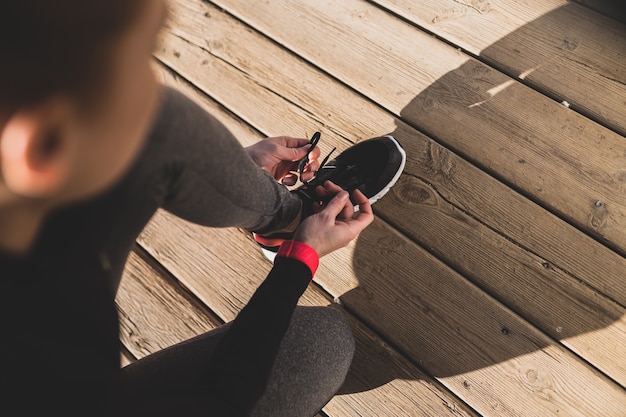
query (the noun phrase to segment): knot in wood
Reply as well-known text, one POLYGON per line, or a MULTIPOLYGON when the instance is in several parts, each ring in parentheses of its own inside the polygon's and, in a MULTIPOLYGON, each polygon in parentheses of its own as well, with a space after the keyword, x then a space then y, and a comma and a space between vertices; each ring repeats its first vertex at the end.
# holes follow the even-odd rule
POLYGON ((412 178, 410 181, 403 183, 401 187, 397 187, 397 191, 396 193, 399 198, 404 201, 411 204, 436 204, 436 198, 433 191, 425 184, 420 182, 417 178, 412 178))
POLYGON ((609 216, 609 211, 606 203, 600 200, 594 202, 592 211, 590 217, 590 224, 594 229, 598 230, 604 227, 609 216))

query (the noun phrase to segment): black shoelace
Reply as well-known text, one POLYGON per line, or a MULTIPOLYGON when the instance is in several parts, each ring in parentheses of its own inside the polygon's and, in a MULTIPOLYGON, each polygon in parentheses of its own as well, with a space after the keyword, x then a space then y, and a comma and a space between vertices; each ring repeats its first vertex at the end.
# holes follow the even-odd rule
MULTIPOLYGON (((321 136, 321 132, 315 132, 312 137, 310 141, 311 147, 308 152, 306 156, 300 160, 298 165, 300 178, 302 175, 306 164, 309 160, 309 156, 312 151, 317 145, 319 141, 321 136)), ((336 149, 335 146, 329 153, 322 161, 318 170, 319 171, 325 166, 329 159, 336 149)), ((303 181, 303 184, 307 185, 311 181, 303 181)), ((330 165, 328 168, 332 168, 330 165)))

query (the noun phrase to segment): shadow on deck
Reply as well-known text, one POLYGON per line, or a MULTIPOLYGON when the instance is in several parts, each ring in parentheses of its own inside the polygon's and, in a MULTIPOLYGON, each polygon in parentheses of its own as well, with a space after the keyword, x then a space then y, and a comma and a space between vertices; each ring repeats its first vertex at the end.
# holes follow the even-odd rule
MULTIPOLYGON (((403 236, 379 226, 366 230, 357 241, 353 266, 360 286, 341 296, 342 304, 434 376, 440 378, 462 375, 534 353, 561 342, 584 355, 599 348, 592 363, 609 368, 614 358, 605 358, 604 346, 589 347, 587 342, 577 342, 579 336, 595 333, 623 320, 626 297, 624 286, 611 286, 625 269, 620 268, 607 278, 593 274, 593 265, 583 271, 575 258, 584 250, 596 250, 600 245, 582 233, 613 246, 600 230, 586 222, 587 213, 568 213, 567 201, 552 201, 550 195, 568 195, 558 188, 577 179, 556 177, 552 182, 542 177, 563 163, 592 171, 597 169, 577 160, 576 152, 565 154, 571 146, 559 140, 594 141, 607 132, 601 125, 582 134, 565 130, 547 139, 529 137, 528 142, 553 152, 555 156, 546 158, 555 165, 546 167, 532 166, 535 161, 524 159, 525 145, 505 145, 483 142, 484 136, 504 138, 501 132, 516 128, 529 136, 543 130, 524 127, 527 116, 522 110, 516 120, 495 120, 489 136, 470 129, 477 112, 484 118, 508 100, 499 100, 504 96, 527 98, 506 76, 473 60, 442 77, 418 95, 401 112, 403 122, 422 130, 440 143, 436 145, 403 124, 391 133, 413 154, 405 176, 391 193, 375 207, 378 215, 401 231, 403 236), (516 190, 504 204, 514 204, 526 198, 529 214, 512 209, 505 219, 483 218, 483 214, 472 214, 473 209, 454 203, 458 177, 472 168, 452 151, 497 178, 502 184, 484 179, 477 187, 486 185, 503 188, 505 184, 516 190), (568 229, 566 238, 584 238, 578 250, 559 234, 568 229), (517 236, 500 223, 508 221, 521 229, 517 236), (476 233, 485 235, 483 248, 476 247, 476 233), (437 261, 433 254, 458 272, 452 272, 437 261), (524 319, 538 327, 545 335, 525 324, 524 319), (510 148, 510 154, 497 153, 504 147, 510 148), (419 244, 413 246, 405 236, 419 244), (556 234, 546 239, 546 232, 556 234)), ((488 63, 493 55, 524 49, 524 55, 532 54, 531 47, 521 44, 532 37, 551 38, 550 28, 565 15, 571 18, 571 6, 563 6, 522 27, 495 43, 481 54, 488 63)), ((371 369, 372 378, 365 387, 362 380, 347 380, 342 393, 361 392, 407 376, 388 374, 383 363, 374 364, 361 361, 357 350, 355 366, 371 369)), ((577 107, 577 111, 624 135, 623 125, 597 119, 602 110, 577 107)), ((612 264, 626 267, 621 256, 624 246, 618 241, 617 255, 606 251, 595 262, 603 262, 603 257, 612 258, 612 264)), ((580 40, 566 38, 558 48, 574 51, 580 40)), ((541 69, 542 63, 516 73, 528 75, 541 69)), ((564 106, 555 117, 572 122, 564 106)), ((618 370, 614 378, 623 383, 623 370, 618 370)), ((585 190, 583 183, 579 192, 592 195, 598 190, 585 190)), ((606 340, 606 344, 618 346, 623 340, 606 340)), ((588 216, 594 216, 594 208, 590 206, 588 216)), ((475 204, 487 204, 478 197, 475 204)), ((555 95, 541 87, 545 95, 555 95)), ((591 343, 599 343, 602 339, 591 339, 591 343)), ((611 140, 623 140, 616 134, 611 140)))

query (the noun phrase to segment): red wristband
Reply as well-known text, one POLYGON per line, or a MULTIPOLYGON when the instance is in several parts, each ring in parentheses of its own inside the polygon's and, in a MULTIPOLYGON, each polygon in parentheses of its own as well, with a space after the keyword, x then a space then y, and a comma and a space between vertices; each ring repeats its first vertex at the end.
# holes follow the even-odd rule
POLYGON ((289 240, 285 240, 281 245, 276 255, 298 260, 308 266, 311 271, 313 277, 319 265, 319 257, 316 251, 311 247, 305 243, 299 241, 289 240))

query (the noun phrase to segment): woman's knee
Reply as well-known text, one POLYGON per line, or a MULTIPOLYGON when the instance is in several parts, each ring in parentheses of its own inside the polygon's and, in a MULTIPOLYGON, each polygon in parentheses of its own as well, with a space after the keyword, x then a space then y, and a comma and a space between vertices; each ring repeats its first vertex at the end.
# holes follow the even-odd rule
POLYGON ((312 361, 325 364, 327 366, 331 365, 338 371, 343 370, 347 371, 354 355, 355 345, 354 337, 349 323, 344 313, 334 307, 297 307, 292 320, 292 325, 295 332, 299 333, 298 338, 301 342, 305 342, 304 347, 312 361))

